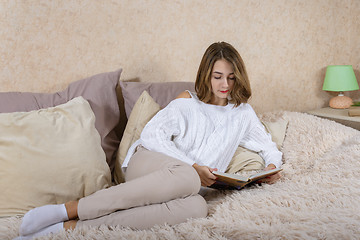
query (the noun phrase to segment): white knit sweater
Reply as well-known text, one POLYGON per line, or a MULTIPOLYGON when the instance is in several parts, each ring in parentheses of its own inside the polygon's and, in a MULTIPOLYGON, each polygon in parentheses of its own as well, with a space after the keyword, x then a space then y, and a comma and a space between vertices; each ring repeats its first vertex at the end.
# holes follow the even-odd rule
POLYGON ((126 168, 131 157, 134 153, 137 146, 141 145, 149 150, 163 153, 192 165, 195 163, 215 168, 222 172, 225 171, 239 145, 259 153, 264 160, 266 166, 272 163, 278 167, 282 165, 282 153, 277 149, 276 145, 271 139, 271 135, 267 133, 252 108, 249 104, 242 104, 237 107, 230 103, 225 106, 220 106, 207 104, 199 100, 195 93, 190 93, 192 97, 176 99, 169 103, 167 107, 158 112, 148 123, 142 131, 140 139, 135 142, 130 148, 124 161, 122 167, 126 168))

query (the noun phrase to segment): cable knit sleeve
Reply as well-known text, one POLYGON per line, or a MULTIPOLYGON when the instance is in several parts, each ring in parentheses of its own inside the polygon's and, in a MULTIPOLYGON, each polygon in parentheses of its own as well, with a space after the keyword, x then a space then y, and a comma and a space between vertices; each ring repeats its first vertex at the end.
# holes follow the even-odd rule
POLYGON ((277 167, 280 167, 282 164, 282 153, 277 149, 276 144, 272 141, 271 136, 265 129, 265 128, 260 121, 253 110, 249 115, 251 127, 250 127, 248 132, 245 136, 240 143, 241 146, 259 153, 259 155, 263 158, 265 162, 265 166, 268 166, 269 164, 273 164, 277 167))
POLYGON ((181 129, 184 127, 183 120, 179 112, 176 108, 176 104, 172 102, 165 108, 157 113, 148 123, 144 128, 141 134, 140 141, 143 146, 148 149, 152 151, 160 152, 187 163, 191 165, 195 163, 193 160, 186 156, 186 154, 176 146, 172 139, 179 135, 185 129, 181 129))

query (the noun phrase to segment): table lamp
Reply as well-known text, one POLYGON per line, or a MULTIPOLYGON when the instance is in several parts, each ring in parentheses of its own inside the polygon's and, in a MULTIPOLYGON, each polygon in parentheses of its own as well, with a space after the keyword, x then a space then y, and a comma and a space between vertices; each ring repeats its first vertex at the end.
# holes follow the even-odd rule
POLYGON ((323 90, 328 91, 332 91, 339 92, 339 95, 330 99, 329 106, 332 108, 341 109, 348 108, 354 103, 350 97, 344 96, 343 91, 351 91, 358 90, 359 88, 355 74, 351 65, 332 65, 327 67, 326 73, 323 85, 323 90))

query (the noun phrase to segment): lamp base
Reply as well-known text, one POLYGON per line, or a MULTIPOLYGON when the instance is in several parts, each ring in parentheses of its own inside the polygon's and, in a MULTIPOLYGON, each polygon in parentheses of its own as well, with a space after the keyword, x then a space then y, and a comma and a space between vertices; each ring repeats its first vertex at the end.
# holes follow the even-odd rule
POLYGON ((330 99, 329 105, 331 108, 340 109, 345 109, 350 107, 353 103, 353 102, 351 98, 343 95, 339 95, 330 99))

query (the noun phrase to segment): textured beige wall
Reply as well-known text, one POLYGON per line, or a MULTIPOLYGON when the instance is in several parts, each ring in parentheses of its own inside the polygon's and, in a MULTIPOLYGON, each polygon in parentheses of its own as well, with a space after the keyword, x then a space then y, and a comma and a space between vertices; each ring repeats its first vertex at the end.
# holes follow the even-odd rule
MULTIPOLYGON (((304 111, 324 106, 332 95, 321 90, 326 66, 332 64, 349 64, 353 66, 360 82, 360 0, 235 0, 211 1, 171 0, 149 1, 131 0, 103 1, 91 0, 85 1, 65 0, 0 0, 0 91, 18 91, 51 92, 63 89, 71 82, 84 77, 103 72, 123 68, 122 80, 137 79, 144 82, 151 81, 194 81, 199 62, 207 46, 215 41, 226 41, 237 47, 245 62, 252 82, 253 96, 251 103, 258 112, 278 110, 304 111)), ((360 98, 358 91, 350 93, 353 98, 360 98)))

